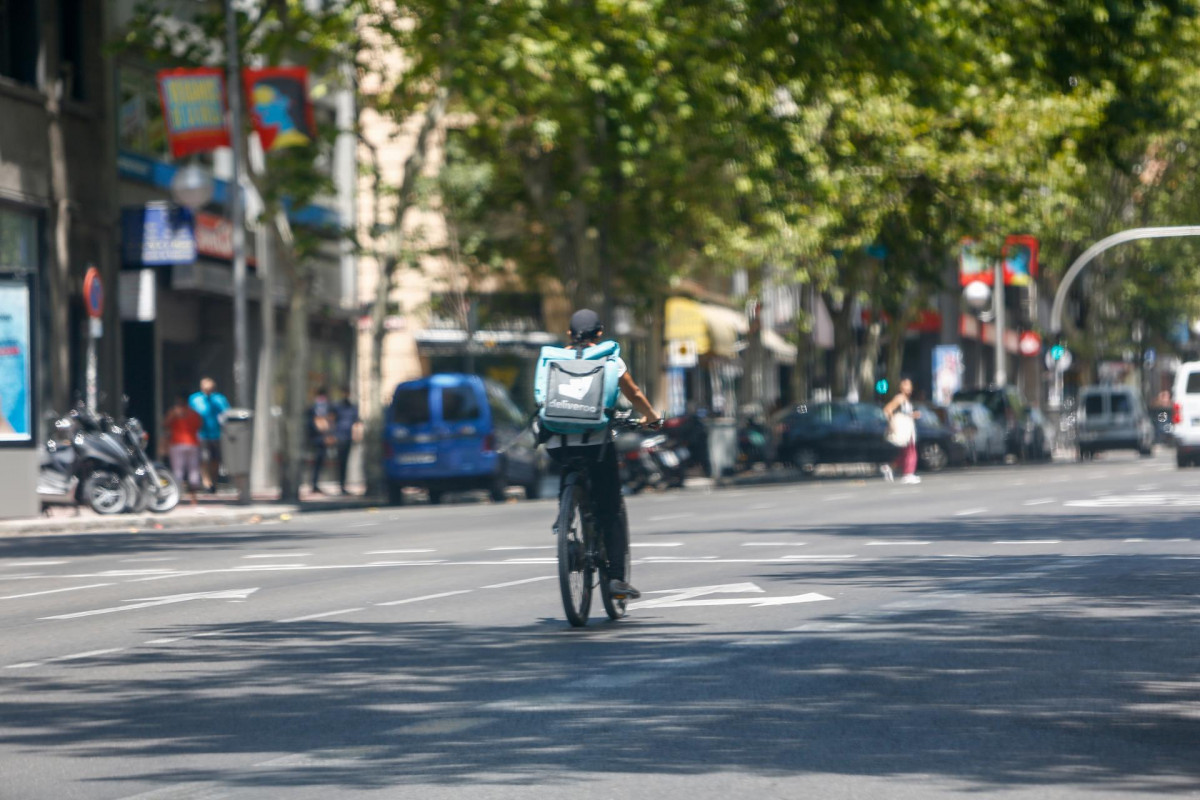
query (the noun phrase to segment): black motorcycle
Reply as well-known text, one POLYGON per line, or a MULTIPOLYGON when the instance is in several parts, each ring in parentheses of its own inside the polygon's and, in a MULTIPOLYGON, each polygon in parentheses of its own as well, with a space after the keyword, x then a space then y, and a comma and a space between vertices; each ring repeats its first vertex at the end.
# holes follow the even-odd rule
POLYGON ((47 441, 42 454, 38 480, 38 494, 43 504, 72 504, 87 505, 99 514, 114 514, 126 511, 139 491, 131 458, 121 438, 105 430, 102 421, 82 406, 54 423, 55 436, 47 441))
POLYGON ((672 444, 666 435, 660 434, 648 434, 642 431, 631 430, 619 432, 615 443, 623 486, 632 494, 637 494, 649 486, 662 489, 682 486, 685 480, 688 455, 686 448, 672 444))
POLYGON ((135 473, 139 496, 130 505, 130 510, 136 513, 148 509, 157 513, 165 513, 175 508, 180 500, 181 492, 177 480, 167 466, 149 458, 145 448, 149 438, 139 420, 133 417, 127 417, 123 425, 111 425, 113 434, 120 434, 135 466, 135 473))

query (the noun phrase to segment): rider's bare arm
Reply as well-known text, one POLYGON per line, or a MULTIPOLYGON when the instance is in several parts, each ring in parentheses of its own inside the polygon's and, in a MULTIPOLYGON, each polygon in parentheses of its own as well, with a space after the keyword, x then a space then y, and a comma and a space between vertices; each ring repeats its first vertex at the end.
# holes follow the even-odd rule
POLYGON ((619 378, 619 388, 624 396, 645 419, 648 424, 656 422, 661 418, 645 395, 632 378, 628 371, 619 378))

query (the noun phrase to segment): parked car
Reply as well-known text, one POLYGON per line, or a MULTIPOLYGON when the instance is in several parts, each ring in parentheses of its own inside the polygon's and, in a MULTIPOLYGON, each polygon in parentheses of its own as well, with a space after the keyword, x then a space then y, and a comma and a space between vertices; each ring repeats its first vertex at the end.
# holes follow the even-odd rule
POLYGON ((1088 386, 1080 391, 1077 411, 1076 436, 1079 460, 1088 459, 1101 450, 1132 449, 1144 456, 1151 455, 1154 438, 1154 427, 1138 394, 1131 387, 1115 385, 1111 386, 1088 386))
POLYGON ((1179 467, 1193 466, 1200 462, 1200 361, 1182 363, 1176 372, 1172 395, 1173 399, 1173 434, 1176 446, 1176 459, 1179 467))
POLYGON ((965 441, 968 460, 975 464, 986 463, 1003 460, 1007 452, 1006 431, 982 403, 958 401, 951 404, 950 413, 957 421, 965 441))
POLYGON ((978 402, 984 405, 1005 431, 1006 455, 1012 455, 1021 460, 1043 458, 1050 448, 1044 426, 1036 421, 1016 387, 1010 386, 997 387, 993 386, 985 389, 972 389, 956 392, 953 397, 954 401, 978 402))
POLYGON ((891 462, 897 455, 897 449, 885 440, 887 421, 881 408, 868 404, 834 401, 799 406, 783 416, 779 423, 779 442, 777 454, 779 460, 796 466, 806 472, 811 472, 821 463, 869 463, 878 465, 891 462))
POLYGON ((956 434, 947 410, 922 403, 914 404, 914 410, 920 413, 915 421, 917 437, 918 465, 920 469, 931 472, 937 472, 949 466, 962 464, 967 456, 966 444, 962 437, 956 434))
POLYGON ((544 467, 534 436, 527 428, 526 419, 500 384, 469 374, 439 374, 400 384, 395 390, 384 432, 384 463, 389 503, 401 505, 405 486, 427 489, 431 503, 440 503, 445 491, 486 489, 496 502, 504 500, 508 485, 521 485, 530 499, 539 497, 544 467))

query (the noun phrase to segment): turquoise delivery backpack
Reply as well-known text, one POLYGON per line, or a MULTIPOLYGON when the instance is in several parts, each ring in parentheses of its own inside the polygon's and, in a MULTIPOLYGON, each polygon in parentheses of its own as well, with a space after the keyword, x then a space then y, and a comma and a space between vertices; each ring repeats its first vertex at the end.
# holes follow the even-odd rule
POLYGON ((618 366, 616 360, 620 354, 620 347, 616 341, 606 341, 579 351, 549 346, 543 347, 539 355, 535 377, 534 397, 539 409, 538 413, 542 427, 548 432, 556 434, 579 434, 603 430, 608 427, 611 413, 615 406, 619 389, 618 366))

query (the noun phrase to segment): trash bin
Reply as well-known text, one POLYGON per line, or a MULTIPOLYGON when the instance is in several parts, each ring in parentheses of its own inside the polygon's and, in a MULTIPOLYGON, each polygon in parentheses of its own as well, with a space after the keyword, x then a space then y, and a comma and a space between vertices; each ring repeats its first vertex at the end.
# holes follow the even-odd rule
POLYGON ((221 453, 223 465, 227 474, 233 478, 249 476, 251 469, 251 457, 253 437, 253 411, 249 409, 231 408, 224 415, 221 437, 221 453))
POLYGON ((708 420, 708 440, 710 471, 710 476, 719 481, 727 475, 732 474, 736 465, 737 453, 737 438, 736 421, 731 418, 713 418, 708 420))

